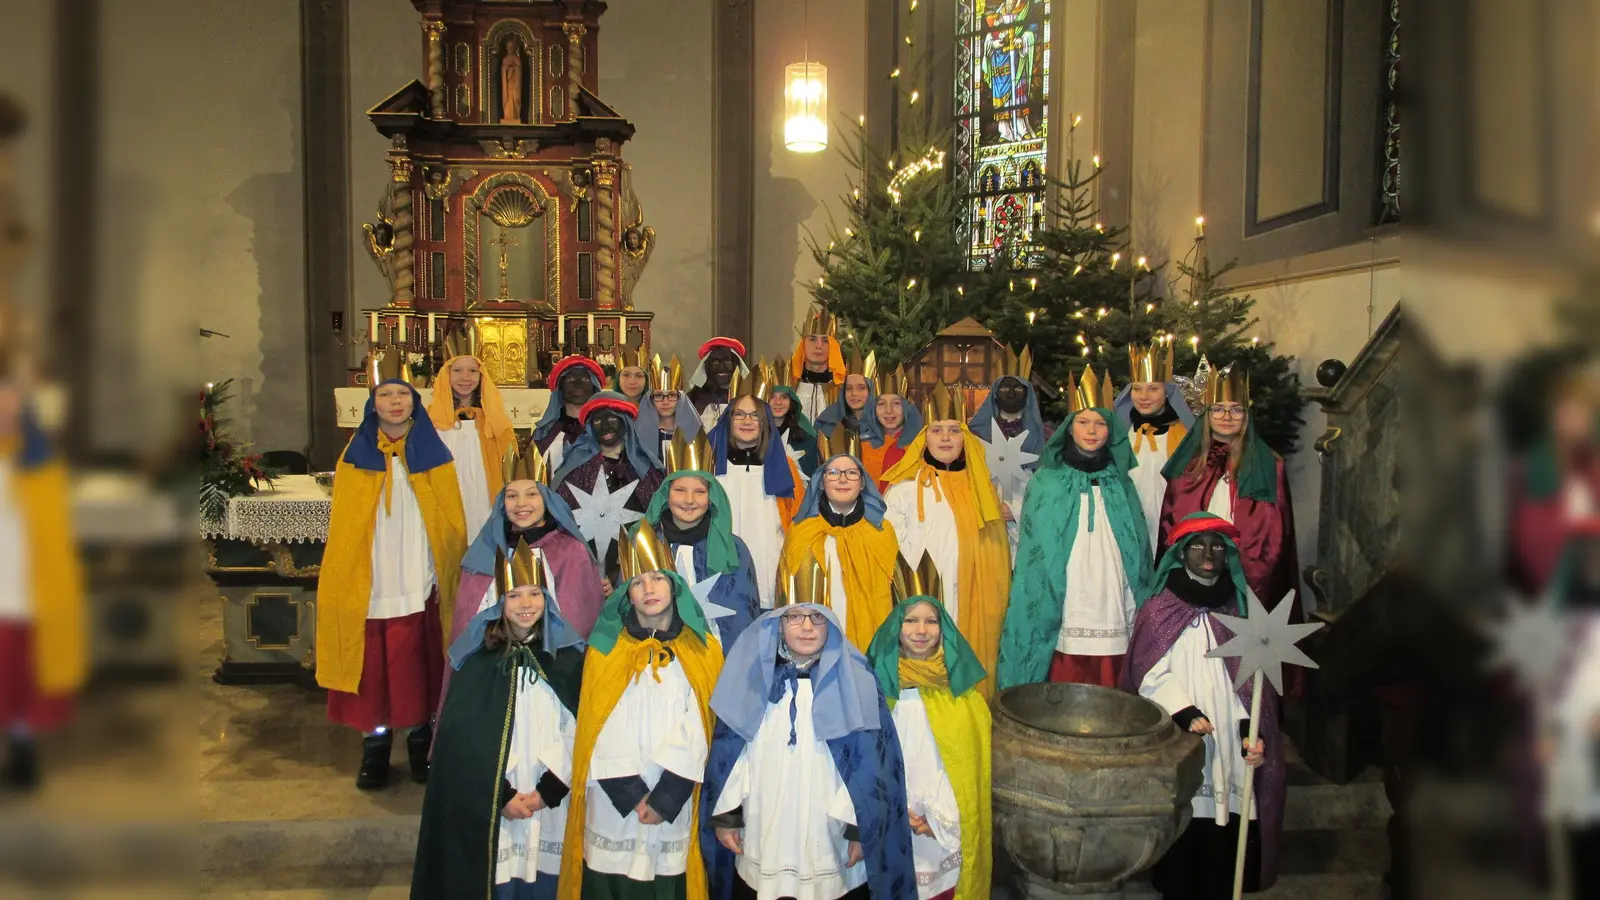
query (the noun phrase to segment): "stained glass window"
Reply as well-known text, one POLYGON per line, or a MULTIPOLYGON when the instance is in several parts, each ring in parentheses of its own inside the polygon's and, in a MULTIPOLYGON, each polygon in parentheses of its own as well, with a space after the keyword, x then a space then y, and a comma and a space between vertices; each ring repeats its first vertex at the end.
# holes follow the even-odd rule
POLYGON ((970 268, 988 268, 1000 253, 1025 266, 1033 260, 1032 235, 1043 221, 1050 49, 1050 0, 957 0, 955 112, 955 175, 969 191, 962 231, 969 253, 970 268))

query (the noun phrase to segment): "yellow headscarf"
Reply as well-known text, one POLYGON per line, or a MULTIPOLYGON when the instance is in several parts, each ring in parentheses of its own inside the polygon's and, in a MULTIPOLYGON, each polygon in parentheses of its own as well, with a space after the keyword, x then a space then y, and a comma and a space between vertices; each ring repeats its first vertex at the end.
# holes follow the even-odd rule
MULTIPOLYGON (((947 502, 955 519, 961 548, 958 578, 957 626, 988 673, 996 671, 1000 634, 1010 594, 1010 550, 1002 510, 987 467, 983 443, 962 422, 961 429, 966 465, 962 471, 939 470, 925 462, 927 428, 915 438, 902 459, 883 476, 889 485, 916 480, 918 521, 924 520, 924 493, 932 489, 935 499, 947 502)), ((978 685, 986 698, 992 696, 995 679, 989 677, 978 685)))
POLYGON ((428 417, 438 431, 444 431, 455 427, 457 416, 453 393, 448 381, 448 373, 453 362, 469 357, 480 363, 479 403, 481 413, 477 429, 490 500, 495 499, 503 487, 501 460, 516 440, 514 428, 496 386, 483 369, 481 360, 467 356, 455 356, 445 361, 440 373, 444 376, 436 381, 427 408, 428 417))
MULTIPOLYGON (((832 375, 834 384, 842 385, 845 379, 846 368, 841 346, 836 338, 828 335, 829 348, 828 367, 832 375)), ((794 384, 799 384, 802 374, 805 370, 805 362, 806 336, 802 336, 797 344, 796 348, 790 359, 790 374, 794 384)))

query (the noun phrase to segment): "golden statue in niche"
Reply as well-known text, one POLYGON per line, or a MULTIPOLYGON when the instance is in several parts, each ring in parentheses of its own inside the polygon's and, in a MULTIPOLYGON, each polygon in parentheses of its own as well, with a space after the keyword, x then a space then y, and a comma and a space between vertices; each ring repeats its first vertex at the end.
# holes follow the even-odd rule
POLYGON ((501 60, 500 71, 502 116, 501 124, 521 124, 523 120, 522 113, 523 73, 524 69, 522 47, 517 37, 513 36, 506 40, 504 53, 501 60))

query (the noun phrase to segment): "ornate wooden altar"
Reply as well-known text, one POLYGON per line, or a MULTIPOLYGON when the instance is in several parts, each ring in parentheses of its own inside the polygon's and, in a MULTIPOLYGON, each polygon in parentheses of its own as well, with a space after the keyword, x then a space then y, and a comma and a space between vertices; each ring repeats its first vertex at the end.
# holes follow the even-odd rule
POLYGON ((468 327, 476 333, 480 358, 497 385, 540 386, 553 359, 580 352, 610 365, 621 346, 649 345, 651 314, 632 311, 632 292, 654 247, 654 230, 645 224, 620 147, 634 134, 634 127, 597 97, 599 20, 607 5, 596 0, 412 0, 421 15, 422 76, 370 109, 368 118, 389 141, 390 180, 376 221, 364 225, 368 248, 391 285, 391 301, 385 309, 365 311, 370 342, 434 358, 445 333, 468 327))

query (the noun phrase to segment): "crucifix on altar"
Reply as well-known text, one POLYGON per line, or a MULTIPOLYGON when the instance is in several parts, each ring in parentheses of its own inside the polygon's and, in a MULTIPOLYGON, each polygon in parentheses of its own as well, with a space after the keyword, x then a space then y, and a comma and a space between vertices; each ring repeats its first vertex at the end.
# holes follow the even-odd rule
POLYGON ((500 275, 499 293, 496 300, 503 301, 509 301, 513 300, 510 289, 508 274, 509 263, 508 248, 519 246, 521 242, 517 239, 508 237, 503 226, 497 238, 489 243, 499 248, 499 254, 498 267, 500 275))

